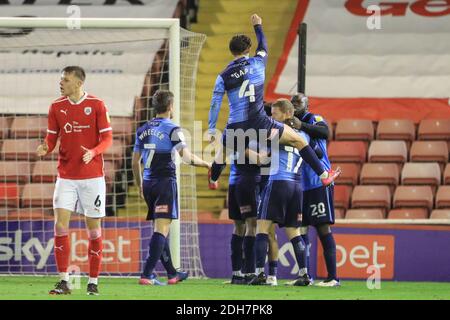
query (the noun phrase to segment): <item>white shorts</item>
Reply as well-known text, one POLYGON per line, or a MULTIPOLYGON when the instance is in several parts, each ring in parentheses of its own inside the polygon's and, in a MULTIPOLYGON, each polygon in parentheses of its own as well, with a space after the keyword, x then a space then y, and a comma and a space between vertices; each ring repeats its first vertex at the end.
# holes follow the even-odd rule
POLYGON ((58 177, 56 182, 53 199, 53 206, 55 209, 60 208, 79 213, 92 218, 100 218, 105 216, 106 186, 104 177, 100 177, 96 178, 79 180, 65 179, 58 177))

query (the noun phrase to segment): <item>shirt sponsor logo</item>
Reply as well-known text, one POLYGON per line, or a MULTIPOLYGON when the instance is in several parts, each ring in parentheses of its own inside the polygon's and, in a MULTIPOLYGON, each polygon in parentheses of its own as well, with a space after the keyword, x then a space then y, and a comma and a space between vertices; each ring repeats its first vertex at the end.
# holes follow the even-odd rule
POLYGON ((168 213, 168 205, 158 205, 160 206, 156 206, 155 209, 155 213, 168 213))

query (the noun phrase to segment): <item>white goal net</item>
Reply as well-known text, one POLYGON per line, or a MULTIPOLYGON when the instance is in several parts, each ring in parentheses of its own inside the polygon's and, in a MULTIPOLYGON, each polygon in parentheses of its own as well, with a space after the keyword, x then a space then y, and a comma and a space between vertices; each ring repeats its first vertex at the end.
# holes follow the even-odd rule
MULTIPOLYGON (((135 130, 154 115, 150 98, 157 89, 169 89, 175 93, 175 121, 192 133, 195 113, 195 86, 199 54, 206 37, 180 28, 177 19, 81 19, 81 28, 68 29, 61 19, 22 19, 0 18, 0 273, 27 274, 44 274, 56 272, 56 265, 53 254, 53 222, 52 201, 57 163, 57 150, 42 159, 36 156, 35 149, 46 135, 48 107, 58 97, 61 69, 70 65, 78 65, 86 69, 85 91, 104 100, 111 116, 114 143, 104 155, 107 186, 107 215, 103 223, 104 244, 102 275, 138 275, 147 256, 152 224, 146 220, 147 206, 139 197, 131 172, 131 159, 135 130)), ((192 277, 204 276, 199 250, 197 221, 195 172, 191 166, 179 165, 180 222, 171 229, 171 245, 175 265, 189 272, 192 277)), ((70 264, 74 271, 87 272, 87 237, 83 217, 73 214, 70 227, 71 251, 70 264)), ((164 271, 159 264, 157 271, 164 271)))

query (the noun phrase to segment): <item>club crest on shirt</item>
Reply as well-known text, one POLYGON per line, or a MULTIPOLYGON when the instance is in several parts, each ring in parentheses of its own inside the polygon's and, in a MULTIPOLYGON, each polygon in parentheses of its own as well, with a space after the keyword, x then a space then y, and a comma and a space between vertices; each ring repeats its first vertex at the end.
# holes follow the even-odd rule
POLYGON ((86 115, 90 115, 92 111, 92 108, 90 107, 86 107, 84 108, 84 112, 86 115))

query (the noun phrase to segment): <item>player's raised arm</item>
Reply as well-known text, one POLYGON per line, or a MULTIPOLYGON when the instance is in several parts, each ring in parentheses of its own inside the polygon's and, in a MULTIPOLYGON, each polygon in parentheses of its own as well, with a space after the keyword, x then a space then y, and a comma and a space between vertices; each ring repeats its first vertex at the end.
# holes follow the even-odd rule
POLYGON ((219 75, 216 80, 210 107, 208 122, 208 131, 211 136, 214 136, 220 110, 224 93, 225 93, 225 85, 223 79, 221 75, 219 75))
POLYGON ((262 20, 257 14, 253 14, 251 17, 252 24, 253 24, 258 44, 256 51, 256 55, 263 57, 265 62, 266 61, 268 52, 267 45, 267 41, 264 34, 262 27, 262 20))

